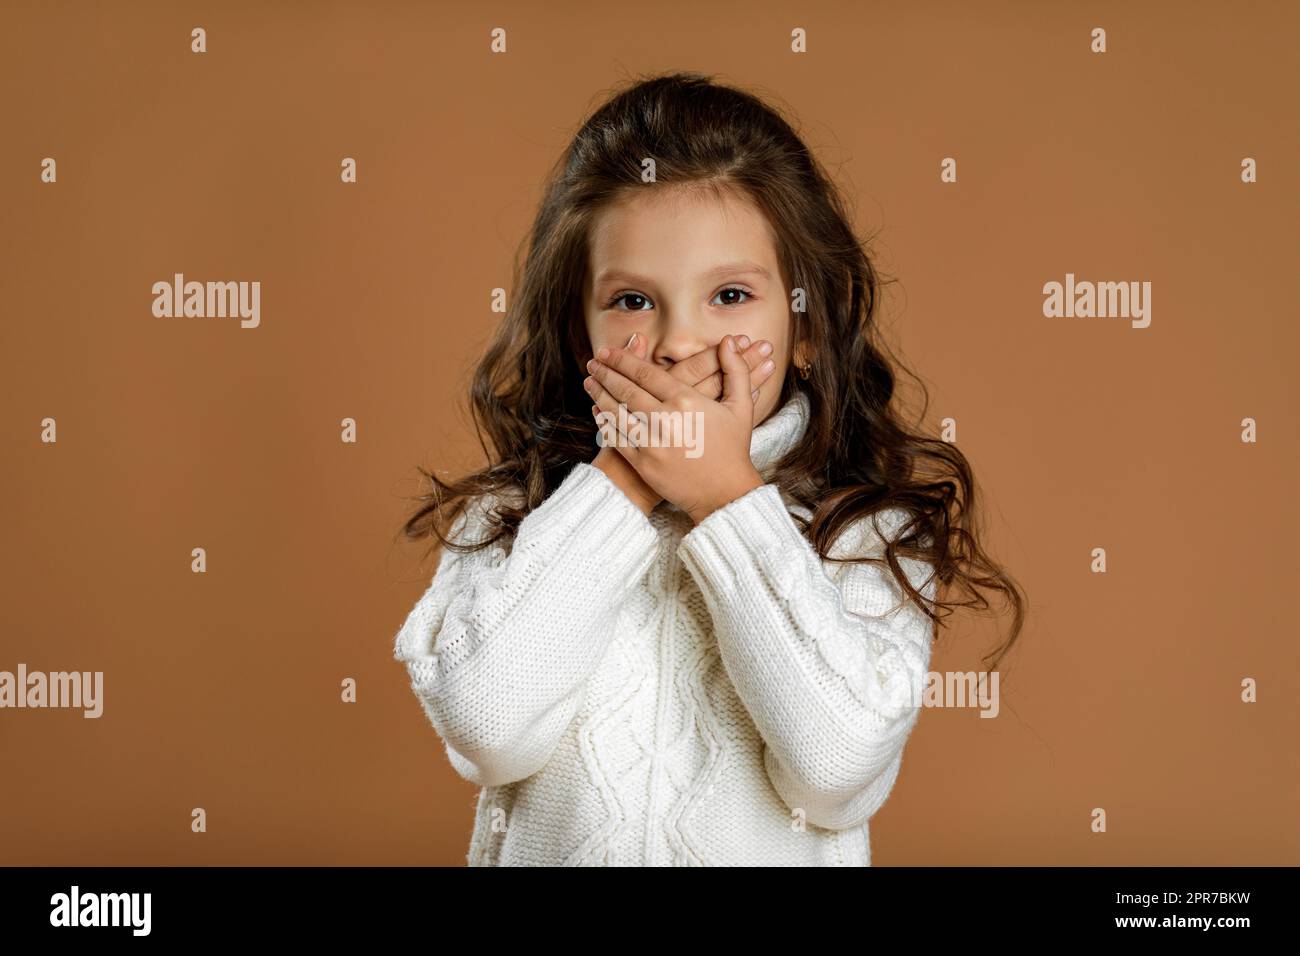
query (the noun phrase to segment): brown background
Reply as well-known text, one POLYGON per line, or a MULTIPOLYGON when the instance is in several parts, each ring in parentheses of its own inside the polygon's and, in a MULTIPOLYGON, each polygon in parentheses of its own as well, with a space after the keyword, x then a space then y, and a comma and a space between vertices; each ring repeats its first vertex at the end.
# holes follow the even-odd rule
MULTIPOLYGON (((541 4, 20 3, 3 5, 3 367, 4 529, 0 669, 105 671, 105 716, 90 721, 74 710, 0 710, 0 862, 12 864, 463 864, 476 790, 453 772, 391 652, 393 636, 432 572, 417 547, 394 542, 419 461, 451 469, 474 461, 461 404, 469 370, 499 318, 488 305, 535 210, 541 177, 591 108, 628 76, 677 68, 705 71, 786 104, 854 203, 859 231, 880 229, 881 266, 901 279, 884 304, 895 341, 932 389, 931 426, 951 415, 985 497, 990 547, 1027 588, 1031 617, 1003 683, 1002 715, 932 708, 922 714, 895 791, 871 825, 875 864, 1276 864, 1300 862, 1295 555, 1297 535, 1296 224, 1300 215, 1297 8, 1291 4, 541 4), (262 327, 242 330, 236 320, 153 318, 151 284, 180 271, 189 279, 262 281, 262 327), (1152 281, 1153 321, 1044 318, 1042 286, 1070 271, 1083 281, 1152 281), (939 183, 942 157, 958 158, 958 184, 939 183), (508 53, 489 54, 489 30, 507 28, 508 53), (339 442, 341 418, 359 421, 359 444, 339 442), (1242 677, 1259 680, 1259 703, 1239 702, 1242 677), (1093 26, 1108 29, 1108 54, 1088 51, 1093 26), (359 183, 339 182, 342 157, 358 159, 359 183), (808 29, 809 53, 789 52, 792 28, 808 29), (39 182, 43 157, 58 159, 58 184, 39 182), (1092 548, 1107 548, 1109 573, 1089 572, 1092 548), (1260 182, 1240 182, 1242 157, 1257 158, 1260 182), (39 442, 43 417, 58 419, 57 445, 39 442), (359 703, 339 702, 341 679, 358 680, 359 703), (1091 808, 1108 810, 1108 833, 1090 833, 1091 808), (1259 444, 1239 440, 1245 416, 1259 420, 1259 444), (208 30, 208 53, 190 53, 192 27, 208 30), (193 547, 207 548, 208 573, 190 572, 193 547), (208 833, 190 832, 194 806, 207 808, 208 833)), ((962 617, 935 657, 936 670, 973 668, 1006 622, 962 617)))

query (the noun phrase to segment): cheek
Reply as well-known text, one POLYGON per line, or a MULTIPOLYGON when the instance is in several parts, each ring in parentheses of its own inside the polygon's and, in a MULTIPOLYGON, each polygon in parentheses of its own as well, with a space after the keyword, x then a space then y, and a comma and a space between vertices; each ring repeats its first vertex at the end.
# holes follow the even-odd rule
MULTIPOLYGON (((638 331, 630 328, 619 330, 608 330, 601 336, 596 348, 603 347, 607 347, 611 349, 622 349, 628 346, 629 340, 633 331, 638 331)), ((642 340, 646 337, 642 333, 642 340)))
POLYGON ((783 366, 778 365, 776 370, 763 385, 758 406, 760 421, 767 419, 778 407, 785 376, 782 371, 783 366))
POLYGON ((777 364, 778 369, 788 365, 790 352, 790 317, 784 310, 764 315, 749 334, 756 339, 765 339, 773 344, 773 353, 771 357, 777 364))
POLYGON ((602 347, 614 349, 626 347, 630 336, 635 332, 645 337, 650 333, 649 322, 637 320, 630 312, 627 318, 621 316, 615 317, 612 321, 592 322, 587 323, 587 336, 593 353, 602 347))
POLYGON ((774 342, 773 352, 769 357, 775 364, 773 379, 783 372, 789 369, 791 360, 790 351, 787 343, 783 340, 779 340, 768 339, 774 342))
MULTIPOLYGON (((627 344, 628 338, 633 332, 648 333, 651 327, 651 320, 637 315, 637 312, 629 311, 622 312, 606 311, 598 317, 586 320, 586 335, 593 351, 603 346, 612 349, 620 349, 627 344)), ((650 316, 654 313, 647 311, 650 316)))

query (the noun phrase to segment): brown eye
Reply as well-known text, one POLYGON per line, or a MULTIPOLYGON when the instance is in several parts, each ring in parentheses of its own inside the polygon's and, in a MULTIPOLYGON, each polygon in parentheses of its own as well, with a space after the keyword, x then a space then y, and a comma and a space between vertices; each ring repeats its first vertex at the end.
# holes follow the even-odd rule
POLYGON ((736 306, 742 304, 755 296, 746 289, 735 286, 730 286, 719 291, 718 296, 722 296, 732 292, 749 297, 744 300, 735 300, 725 301, 717 304, 725 306, 736 306))
MULTIPOLYGON (((625 299, 635 299, 645 303, 650 301, 641 294, 633 292, 621 292, 613 297, 606 305, 605 308, 613 308, 620 302, 625 299)), ((644 311, 644 308, 632 308, 630 309, 616 309, 619 311, 644 311)))

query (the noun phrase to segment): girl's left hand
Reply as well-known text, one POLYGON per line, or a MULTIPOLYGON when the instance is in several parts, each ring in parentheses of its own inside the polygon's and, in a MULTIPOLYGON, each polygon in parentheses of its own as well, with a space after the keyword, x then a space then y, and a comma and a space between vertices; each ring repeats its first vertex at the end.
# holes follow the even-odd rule
POLYGON ((626 405, 629 419, 633 413, 643 413, 649 435, 638 436, 633 428, 619 434, 617 449, 653 489, 687 513, 697 524, 717 509, 765 483, 749 456, 754 413, 748 364, 740 354, 733 337, 728 335, 716 346, 723 377, 723 395, 715 402, 662 369, 624 350, 600 349, 588 367, 591 376, 583 382, 593 401, 616 427, 619 422, 619 404, 626 405), (691 440, 693 447, 648 444, 657 423, 662 443, 679 434, 691 440), (629 437, 646 439, 639 447, 631 445, 629 437), (680 427, 668 427, 674 411, 680 427))

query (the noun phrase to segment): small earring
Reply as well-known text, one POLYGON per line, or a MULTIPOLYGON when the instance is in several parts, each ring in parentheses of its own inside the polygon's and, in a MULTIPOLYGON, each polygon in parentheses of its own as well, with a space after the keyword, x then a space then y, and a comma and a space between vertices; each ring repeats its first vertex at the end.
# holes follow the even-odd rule
POLYGON ((806 380, 810 377, 811 371, 811 363, 809 362, 798 366, 800 377, 806 380))

